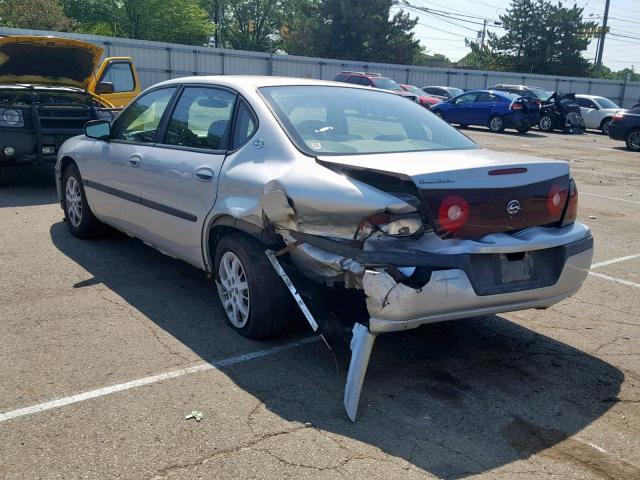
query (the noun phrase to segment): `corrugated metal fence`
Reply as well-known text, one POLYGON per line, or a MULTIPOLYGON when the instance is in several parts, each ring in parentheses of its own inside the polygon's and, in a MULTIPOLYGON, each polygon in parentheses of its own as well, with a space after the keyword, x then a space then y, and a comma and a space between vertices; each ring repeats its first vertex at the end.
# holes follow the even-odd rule
POLYGON ((222 49, 90 35, 9 28, 0 27, 0 35, 50 35, 82 39, 103 46, 106 56, 129 56, 133 58, 140 75, 143 88, 170 78, 192 75, 225 74, 268 75, 314 78, 331 80, 339 71, 349 70, 377 72, 403 83, 418 85, 447 85, 465 89, 486 88, 499 83, 536 85, 552 91, 571 92, 605 96, 628 108, 640 100, 640 82, 628 82, 587 78, 567 77, 456 69, 359 62, 263 53, 257 52, 222 49))

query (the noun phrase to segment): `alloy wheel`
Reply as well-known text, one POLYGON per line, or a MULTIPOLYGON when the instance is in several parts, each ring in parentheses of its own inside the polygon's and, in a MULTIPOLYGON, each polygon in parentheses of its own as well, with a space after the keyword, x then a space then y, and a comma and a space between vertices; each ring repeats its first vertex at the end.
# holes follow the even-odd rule
POLYGON ((498 132, 502 130, 503 126, 503 120, 499 117, 493 117, 490 122, 490 129, 495 132, 498 132))
POLYGON ((609 129, 611 122, 611 120, 607 120, 602 126, 602 131, 604 135, 608 135, 609 133, 609 129))
POLYGON ((71 176, 67 180, 65 192, 65 199, 67 210, 67 216, 72 225, 77 228, 80 224, 82 220, 82 198, 79 184, 75 177, 71 176))
POLYGON ((545 116, 540 119, 539 126, 539 128, 544 131, 548 131, 551 130, 552 125, 552 121, 550 117, 546 116, 545 116))
POLYGON ((249 319, 250 305, 249 286, 244 268, 239 258, 231 251, 225 252, 220 260, 218 271, 219 282, 218 287, 218 292, 224 309, 232 325, 238 328, 244 328, 249 319))

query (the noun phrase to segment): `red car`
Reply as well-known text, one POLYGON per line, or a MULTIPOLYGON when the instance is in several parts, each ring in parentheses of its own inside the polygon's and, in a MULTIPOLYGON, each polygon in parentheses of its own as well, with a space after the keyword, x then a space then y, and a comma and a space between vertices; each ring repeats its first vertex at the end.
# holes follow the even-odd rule
MULTIPOLYGON (((394 80, 376 73, 364 72, 342 71, 335 76, 334 81, 354 84, 392 91, 392 92, 409 99, 417 103, 421 103, 417 94, 405 90, 394 80)), ((424 95, 423 91, 420 95, 424 95)))
POLYGON ((401 84, 401 88, 408 92, 412 93, 418 96, 418 100, 421 105, 428 109, 430 109, 434 105, 440 102, 441 100, 437 98, 426 95, 424 91, 413 85, 401 84))

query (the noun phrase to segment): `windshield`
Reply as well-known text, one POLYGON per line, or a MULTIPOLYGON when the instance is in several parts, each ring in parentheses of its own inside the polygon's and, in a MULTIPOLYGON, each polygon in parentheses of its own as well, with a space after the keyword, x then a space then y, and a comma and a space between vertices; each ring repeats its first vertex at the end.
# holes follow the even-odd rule
POLYGON ((310 86, 292 86, 262 87, 260 91, 274 111, 281 124, 295 144, 303 151, 314 156, 318 154, 355 154, 477 148, 475 143, 416 103, 399 96, 371 90, 342 87, 308 85, 310 86))
POLYGON ((458 96, 464 93, 464 90, 457 88, 453 87, 449 87, 448 90, 450 94, 454 97, 458 96))
POLYGON ((402 91, 402 88, 393 80, 386 78, 373 78, 372 83, 375 88, 398 91, 402 91))
POLYGON ((602 97, 595 97, 595 99, 602 109, 618 109, 620 108, 617 104, 610 100, 606 98, 602 97))
POLYGON ((530 88, 531 92, 539 99, 545 101, 549 99, 552 95, 552 93, 543 89, 539 88, 530 88))

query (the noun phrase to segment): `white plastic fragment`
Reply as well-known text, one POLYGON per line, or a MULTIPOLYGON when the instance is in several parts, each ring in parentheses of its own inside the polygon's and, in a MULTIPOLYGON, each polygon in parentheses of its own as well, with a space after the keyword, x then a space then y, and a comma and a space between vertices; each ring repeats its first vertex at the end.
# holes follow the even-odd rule
POLYGON ((344 405, 348 416, 351 421, 355 422, 362 388, 370 357, 370 355, 377 335, 371 333, 367 327, 359 323, 355 323, 350 347, 352 352, 345 388, 344 397, 344 405))
POLYGON ((194 419, 198 422, 204 419, 204 413, 200 411, 194 410, 191 413, 186 416, 185 415, 185 420, 194 419))

